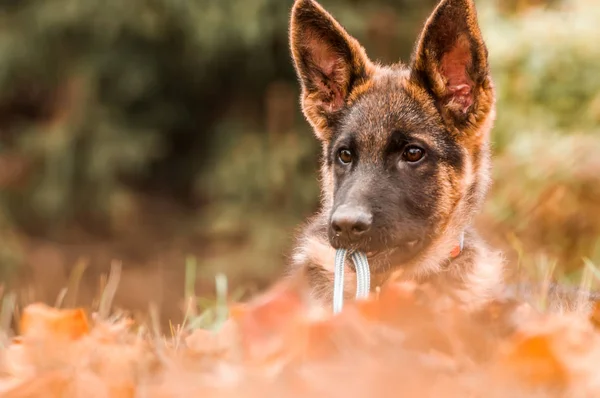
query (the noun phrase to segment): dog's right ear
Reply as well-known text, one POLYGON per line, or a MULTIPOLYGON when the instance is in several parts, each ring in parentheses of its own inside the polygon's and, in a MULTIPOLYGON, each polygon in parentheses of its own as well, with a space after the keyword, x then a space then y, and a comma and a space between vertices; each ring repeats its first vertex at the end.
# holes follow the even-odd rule
POLYGON ((296 0, 292 10, 290 29, 290 43, 296 71, 300 81, 302 90, 302 110, 313 127, 318 138, 322 140, 329 140, 339 112, 346 106, 354 88, 365 82, 370 74, 371 64, 360 44, 343 29, 341 25, 314 0, 296 0))

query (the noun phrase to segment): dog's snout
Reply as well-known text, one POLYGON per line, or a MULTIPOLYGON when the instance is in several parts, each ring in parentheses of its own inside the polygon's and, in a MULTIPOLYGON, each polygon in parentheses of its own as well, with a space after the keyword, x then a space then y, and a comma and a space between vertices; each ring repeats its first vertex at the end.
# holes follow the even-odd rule
POLYGON ((341 206, 333 213, 331 220, 331 227, 334 233, 341 238, 353 241, 361 237, 362 235, 370 230, 372 223, 372 214, 367 209, 360 207, 341 206))

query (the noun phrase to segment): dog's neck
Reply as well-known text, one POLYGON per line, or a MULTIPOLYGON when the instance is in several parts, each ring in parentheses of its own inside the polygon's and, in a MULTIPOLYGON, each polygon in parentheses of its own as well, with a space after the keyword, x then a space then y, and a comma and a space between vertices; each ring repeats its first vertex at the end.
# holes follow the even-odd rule
POLYGON ((461 230, 458 234, 448 231, 444 234, 436 239, 419 254, 407 262, 397 263, 392 260, 386 268, 385 272, 378 272, 374 279, 382 283, 390 279, 394 280, 396 279, 411 280, 424 282, 444 271, 448 269, 452 263, 460 259, 465 247, 465 230, 461 230))
MULTIPOLYGON (((447 229, 445 235, 438 237, 424 253, 407 264, 398 264, 391 262, 379 269, 372 261, 371 287, 373 291, 392 281, 409 281, 434 285, 436 290, 454 297, 469 307, 477 307, 490 299, 501 285, 503 268, 501 256, 487 247, 472 228, 466 226, 465 229, 447 229)), ((325 306, 330 305, 333 298, 333 281, 336 250, 331 246, 324 231, 326 225, 323 220, 313 219, 312 227, 306 230, 294 254, 294 262, 299 273, 289 275, 299 275, 301 280, 308 282, 311 297, 325 306)), ((356 275, 347 262, 348 270, 344 282, 345 297, 353 299, 356 288, 356 275)))

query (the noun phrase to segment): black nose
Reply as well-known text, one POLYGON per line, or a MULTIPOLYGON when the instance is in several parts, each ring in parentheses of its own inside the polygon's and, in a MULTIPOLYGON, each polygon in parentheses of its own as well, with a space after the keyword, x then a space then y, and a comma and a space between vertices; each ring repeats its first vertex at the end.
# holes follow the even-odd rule
POLYGON ((362 207, 355 207, 346 205, 342 205, 336 209, 331 218, 331 227, 335 235, 344 239, 355 240, 359 238, 371 228, 372 222, 372 215, 369 211, 362 207))

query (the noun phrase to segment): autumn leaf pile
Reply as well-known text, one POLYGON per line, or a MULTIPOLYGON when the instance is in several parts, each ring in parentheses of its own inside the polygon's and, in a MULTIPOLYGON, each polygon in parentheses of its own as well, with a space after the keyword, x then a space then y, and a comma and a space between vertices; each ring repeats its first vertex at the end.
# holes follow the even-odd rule
POLYGON ((19 321, 20 335, 6 342, 1 359, 0 392, 7 398, 42 397, 236 397, 365 397, 371 395, 397 397, 564 397, 600 396, 600 378, 596 369, 600 356, 600 335, 596 329, 597 315, 593 314, 543 314, 511 300, 494 303, 473 313, 467 313, 453 303, 437 296, 426 287, 416 287, 409 284, 390 284, 367 300, 347 303, 341 314, 333 317, 327 310, 314 307, 296 290, 281 283, 247 304, 230 303, 228 319, 216 331, 200 329, 187 332, 182 329, 171 336, 160 335, 126 317, 107 318, 78 309, 56 309, 37 303, 24 308, 19 321))

